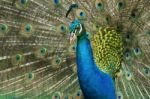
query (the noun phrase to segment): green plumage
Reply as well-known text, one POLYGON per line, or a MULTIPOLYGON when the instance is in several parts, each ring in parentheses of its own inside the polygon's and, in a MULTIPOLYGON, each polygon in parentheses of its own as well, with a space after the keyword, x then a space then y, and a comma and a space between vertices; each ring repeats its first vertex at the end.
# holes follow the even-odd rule
POLYGON ((83 96, 79 86, 76 63, 76 43, 72 44, 69 43, 69 25, 74 19, 78 19, 83 23, 93 47, 94 56, 96 63, 99 67, 113 76, 116 89, 117 99, 150 99, 150 24, 150 0, 0 0, 0 99, 65 99, 67 96, 70 99, 83 99, 83 96), (67 18, 65 17, 70 5, 76 3, 78 7, 73 8, 67 18))
POLYGON ((124 48, 123 44, 123 40, 122 33, 116 31, 115 29, 106 27, 107 28, 102 28, 102 27, 98 30, 99 31, 93 34, 93 38, 91 38, 91 42, 94 56, 95 61, 97 65, 100 69, 106 73, 110 74, 113 78, 114 76, 115 78, 117 71, 118 73, 121 67, 121 63, 123 58, 123 48, 124 48))

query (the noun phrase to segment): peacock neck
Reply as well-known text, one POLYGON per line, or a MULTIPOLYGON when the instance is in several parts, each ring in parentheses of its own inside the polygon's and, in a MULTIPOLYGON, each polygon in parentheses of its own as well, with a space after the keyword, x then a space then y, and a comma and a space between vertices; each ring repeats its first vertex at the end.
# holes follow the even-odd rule
POLYGON ((79 38, 78 36, 77 43, 76 55, 77 61, 77 69, 78 75, 80 86, 81 90, 82 89, 84 96, 85 99, 116 99, 115 94, 115 90, 112 78, 108 75, 103 72, 96 66, 94 61, 93 56, 91 45, 89 39, 87 37, 86 33, 83 33, 79 38))
MULTIPOLYGON (((87 82, 85 81, 89 79, 87 78, 90 78, 94 73, 95 75, 95 71, 98 70, 98 69, 94 62, 92 50, 90 42, 88 38, 87 37, 86 33, 82 33, 82 34, 79 38, 78 36, 77 43, 77 50, 76 54, 77 62, 77 67, 79 79, 81 82, 87 82)), ((100 70, 99 72, 101 72, 100 70)))

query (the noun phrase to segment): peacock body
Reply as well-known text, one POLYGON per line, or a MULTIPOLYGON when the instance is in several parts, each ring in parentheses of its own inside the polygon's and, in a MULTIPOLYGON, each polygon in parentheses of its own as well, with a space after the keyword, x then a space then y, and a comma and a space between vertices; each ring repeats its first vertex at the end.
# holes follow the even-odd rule
POLYGON ((0 99, 117 99, 150 99, 150 50, 149 52, 150 44, 150 15, 150 0, 1 0, 0 3, 0 99), (72 37, 76 37, 76 41, 70 44, 69 39, 70 35, 72 37))

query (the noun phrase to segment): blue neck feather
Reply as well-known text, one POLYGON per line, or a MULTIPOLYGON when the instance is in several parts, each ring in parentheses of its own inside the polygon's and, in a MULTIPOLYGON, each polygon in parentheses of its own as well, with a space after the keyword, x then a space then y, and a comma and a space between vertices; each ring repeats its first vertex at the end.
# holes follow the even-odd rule
POLYGON ((100 70, 99 70, 94 61, 93 58, 92 48, 91 47, 90 42, 87 37, 85 32, 84 34, 83 32, 82 36, 78 37, 77 44, 76 59, 77 57, 77 69, 78 75, 80 86, 83 92, 84 96, 85 99, 116 99, 114 84, 112 78, 107 74, 106 74, 100 70))

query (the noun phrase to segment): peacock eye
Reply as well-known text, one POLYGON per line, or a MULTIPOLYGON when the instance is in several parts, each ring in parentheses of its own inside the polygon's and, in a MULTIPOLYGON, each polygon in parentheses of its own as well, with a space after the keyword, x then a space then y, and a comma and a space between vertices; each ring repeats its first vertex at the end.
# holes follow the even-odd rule
POLYGON ((75 33, 76 29, 75 29, 70 33, 75 33))
POLYGON ((80 28, 79 24, 76 28, 77 29, 79 30, 80 28))
POLYGON ((60 5, 62 1, 60 0, 53 0, 54 5, 60 5))
POLYGON ((76 17, 77 15, 78 19, 85 19, 86 18, 86 14, 84 10, 80 9, 79 8, 76 12, 76 17))
POLYGON ((55 62, 56 62, 57 65, 60 65, 62 61, 60 57, 57 57, 55 62))
POLYGON ((76 96, 79 97, 80 97, 82 93, 81 90, 77 90, 76 92, 76 96))
POLYGON ((4 36, 6 32, 7 33, 8 32, 8 28, 7 24, 0 24, 0 36, 4 36))
POLYGON ((129 51, 127 51, 129 50, 125 51, 124 56, 126 60, 129 60, 131 57, 131 55, 129 51))
POLYGON ((105 20, 106 24, 110 24, 111 22, 111 18, 108 14, 105 18, 105 20))
POLYGON ((12 57, 12 64, 14 65, 18 65, 22 63, 24 59, 24 56, 21 54, 17 54, 13 56, 12 57))
POLYGON ((95 2, 95 6, 97 10, 103 10, 104 8, 104 3, 100 0, 96 0, 95 2))
POLYGON ((117 92, 117 99, 123 99, 123 96, 121 92, 117 92))
POLYGON ((35 75, 31 72, 32 73, 28 73, 28 78, 29 80, 33 80, 34 76, 35 75))
POLYGON ((57 26, 57 31, 61 33, 63 33, 67 32, 67 26, 63 24, 61 24, 57 26))
POLYGON ((125 3, 123 2, 118 2, 117 7, 119 10, 123 9, 125 7, 125 3))
POLYGON ((146 66, 145 68, 144 66, 143 71, 145 75, 149 75, 149 71, 150 71, 146 66))
POLYGON ((65 99, 69 99, 68 96, 65 96, 65 99))
POLYGON ((6 32, 8 30, 8 26, 5 24, 0 24, 0 31, 2 32, 6 32))
POLYGON ((29 1, 27 0, 20 0, 20 4, 24 4, 23 5, 27 3, 29 1))
POLYGON ((16 7, 19 9, 24 9, 28 7, 28 4, 30 0, 16 0, 16 7))
POLYGON ((32 25, 30 24, 26 24, 25 27, 25 32, 29 33, 29 31, 30 33, 32 29, 32 25))
POLYGON ((139 9, 133 9, 129 17, 129 19, 133 21, 137 21, 137 18, 138 20, 140 13, 139 15, 140 11, 137 10, 139 9))
POLYGON ((47 50, 46 48, 41 48, 40 51, 41 54, 45 54, 47 50))
POLYGON ((150 31, 149 29, 146 33, 149 37, 150 35, 150 31))
POLYGON ((37 48, 34 54, 35 54, 36 57, 41 58, 45 58, 48 53, 48 52, 47 48, 43 47, 39 48, 37 48))
POLYGON ((136 56, 141 55, 141 49, 137 47, 138 48, 134 48, 134 53, 136 56))
POLYGON ((61 93, 60 92, 56 92, 52 95, 52 99, 61 99, 61 93))
POLYGON ((32 36, 33 32, 33 28, 32 24, 28 23, 22 23, 21 30, 20 29, 20 34, 23 36, 28 37, 32 36))
POLYGON ((125 76, 126 76, 127 81, 128 80, 131 80, 133 75, 132 74, 131 72, 127 71, 125 76))
POLYGON ((70 45, 68 49, 68 53, 69 52, 68 54, 71 56, 74 56, 76 51, 76 43, 71 45, 70 45))
POLYGON ((77 96, 80 96, 80 93, 77 93, 77 96))
POLYGON ((14 57, 16 57, 16 61, 21 61, 22 57, 22 55, 18 54, 14 57))

